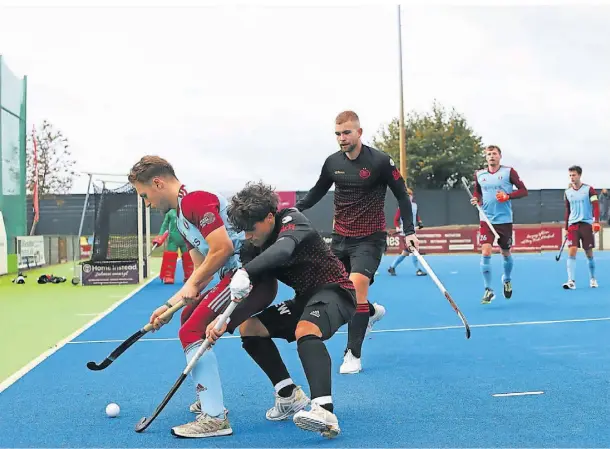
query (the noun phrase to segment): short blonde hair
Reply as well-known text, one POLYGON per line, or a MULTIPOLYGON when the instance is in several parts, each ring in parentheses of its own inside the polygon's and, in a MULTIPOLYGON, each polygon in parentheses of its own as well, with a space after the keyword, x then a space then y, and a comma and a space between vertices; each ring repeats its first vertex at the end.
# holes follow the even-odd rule
POLYGON ((150 182, 155 177, 159 177, 168 176, 176 178, 174 170, 171 164, 166 160, 158 156, 147 155, 141 158, 131 169, 127 180, 132 184, 138 182, 145 184, 150 182))
POLYGON ((357 114, 353 111, 349 110, 342 112, 338 114, 335 120, 336 125, 340 125, 347 122, 352 121, 358 124, 359 126, 359 118, 357 114))

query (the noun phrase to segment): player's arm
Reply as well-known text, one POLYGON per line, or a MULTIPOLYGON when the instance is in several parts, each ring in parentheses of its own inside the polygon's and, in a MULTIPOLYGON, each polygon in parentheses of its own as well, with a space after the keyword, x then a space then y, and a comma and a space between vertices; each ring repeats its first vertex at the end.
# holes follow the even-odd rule
POLYGON ((318 180, 312 189, 311 188, 304 197, 296 203, 295 207, 300 211, 306 210, 312 207, 322 199, 329 190, 333 183, 333 182, 328 169, 329 159, 327 159, 323 166, 318 180))
POLYGON ((508 193, 509 199, 517 199, 522 198, 528 196, 528 190, 516 171, 512 167, 510 173, 510 181, 517 189, 512 192, 508 193))
POLYGON ((192 286, 199 289, 204 288, 217 271, 224 265, 234 252, 234 248, 224 223, 219 213, 219 202, 216 196, 207 192, 196 191, 189 194, 183 198, 181 205, 182 215, 193 225, 197 226, 209 249, 202 262, 195 270, 187 282, 192 286))
POLYGON ((589 198, 592 204, 594 223, 594 232, 598 232, 601 228, 600 223, 599 225, 600 219, 600 214, 599 199, 596 190, 590 185, 589 194, 589 198))
POLYGON ((565 216, 564 214, 565 222, 565 230, 568 230, 569 224, 569 217, 571 213, 570 203, 567 197, 564 192, 565 208, 565 216))
POLYGON ((307 219, 299 212, 294 211, 284 216, 281 228, 276 241, 268 248, 242 267, 247 272, 250 277, 258 276, 285 263, 290 259, 297 247, 301 242, 315 231, 307 219))
POLYGON ((400 219, 401 217, 400 212, 400 208, 397 208, 394 218, 394 226, 398 229, 400 226, 400 219))
POLYGON ((170 213, 172 212, 167 212, 164 217, 164 220, 161 226, 159 233, 161 235, 169 229, 169 225, 171 220, 170 213))
POLYGON ((413 219, 413 214, 411 202, 407 191, 405 182, 392 160, 387 154, 381 153, 381 155, 384 159, 382 167, 382 172, 384 180, 394 195, 398 202, 400 214, 403 225, 403 233, 407 236, 415 234, 413 219))
POLYGON ((474 182, 473 197, 477 204, 481 205, 483 196, 482 191, 481 185, 479 184, 478 179, 477 173, 475 172, 474 178, 474 182))

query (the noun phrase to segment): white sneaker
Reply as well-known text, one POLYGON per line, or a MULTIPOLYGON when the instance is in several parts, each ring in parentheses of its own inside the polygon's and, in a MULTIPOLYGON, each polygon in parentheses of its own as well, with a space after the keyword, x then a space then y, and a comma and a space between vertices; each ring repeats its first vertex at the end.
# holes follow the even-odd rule
POLYGON ((340 434, 340 429, 338 424, 338 420, 335 414, 328 411, 316 403, 312 402, 310 411, 302 410, 296 413, 293 418, 293 422, 301 429, 309 431, 318 432, 323 436, 327 438, 334 438, 340 434))
POLYGON ((590 288, 597 288, 598 286, 598 284, 595 278, 591 278, 590 281, 590 288))
POLYGON ((386 312, 386 310, 383 306, 378 304, 379 303, 373 303, 373 308, 374 306, 375 311, 374 315, 369 317, 369 320, 365 334, 365 337, 369 334, 373 327, 373 325, 382 319, 386 312))
POLYGON ((362 369, 361 363, 361 359, 355 357, 349 349, 344 356, 344 360, 340 368, 340 374, 355 374, 359 373, 362 369))
POLYGON ((571 280, 569 280, 569 281, 563 284, 563 288, 567 290, 568 289, 575 289, 575 281, 571 280))
POLYGON ((310 400, 299 385, 293 391, 291 396, 287 398, 280 397, 279 395, 275 394, 275 402, 274 406, 266 412, 266 419, 273 421, 279 421, 285 419, 306 407, 310 402, 310 400))
POLYGON ((178 437, 187 438, 202 438, 231 435, 233 432, 226 415, 216 418, 201 412, 194 421, 178 426, 171 428, 171 434, 178 437))

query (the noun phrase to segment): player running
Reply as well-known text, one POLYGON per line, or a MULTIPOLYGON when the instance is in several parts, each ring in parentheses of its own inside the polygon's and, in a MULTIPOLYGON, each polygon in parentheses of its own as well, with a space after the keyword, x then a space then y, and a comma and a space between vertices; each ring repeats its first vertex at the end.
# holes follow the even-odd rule
POLYGON ((565 218, 566 222, 565 227, 567 234, 568 256, 567 263, 568 281, 562 285, 564 289, 575 289, 575 277, 576 255, 579 247, 583 248, 587 258, 591 288, 597 288, 598 284, 595 275, 595 263, 593 252, 595 246, 594 233, 599 232, 601 228, 600 223, 600 211, 597 193, 593 187, 581 182, 582 168, 576 165, 569 168, 570 186, 564 193, 566 207, 565 218))
POLYGON ((344 111, 337 116, 335 122, 335 133, 340 149, 326 159, 317 183, 295 206, 300 212, 312 207, 321 200, 334 183, 334 222, 331 249, 345 266, 355 287, 358 305, 355 316, 348 325, 348 341, 340 374, 355 374, 361 371, 361 351, 364 338, 368 330, 385 315, 385 308, 377 303, 371 304, 368 300, 368 288, 374 281, 374 276, 387 246, 387 237, 384 207, 387 188, 389 187, 398 201, 403 223, 406 247, 419 247, 413 224, 411 203, 404 182, 394 162, 387 154, 361 143, 362 130, 358 115, 352 111, 344 111))
MULTIPOLYGON (((177 227, 187 243, 187 247, 195 266, 193 273, 178 292, 163 305, 154 311, 150 319, 156 331, 165 323, 158 317, 182 299, 189 304, 182 310, 179 336, 188 364, 202 343, 207 325, 223 311, 230 301, 229 284, 234 271, 241 266, 237 253, 243 244, 244 234, 237 231, 228 223, 226 210, 227 202, 225 198, 212 192, 199 190, 188 192, 185 186, 177 179, 173 167, 165 160, 156 156, 145 156, 131 168, 129 179, 147 206, 155 207, 165 213, 172 208, 177 210, 177 227), (221 279, 215 287, 200 296, 200 292, 210 283, 217 272, 221 279)), ((199 358, 192 371, 198 399, 191 407, 191 411, 198 414, 195 421, 172 428, 171 432, 174 436, 196 438, 229 435, 233 433, 224 404, 221 382, 215 353, 209 349, 199 358)), ((248 301, 241 304, 232 314, 229 331, 233 332, 241 322, 268 306, 274 300, 278 281, 255 279, 256 286, 248 301)))
MULTIPOLYGON (((475 174, 475 187, 471 204, 480 205, 499 236, 498 245, 502 251, 504 272, 502 277, 504 298, 509 299, 513 295, 511 276, 513 266, 513 260, 510 249, 512 244, 513 226, 513 213, 511 200, 528 196, 528 190, 515 170, 511 167, 501 165, 502 152, 498 146, 490 145, 484 150, 488 168, 478 170, 475 174)), ((483 276, 485 290, 481 304, 488 304, 496 297, 491 285, 491 257, 494 234, 485 221, 481 218, 479 233, 479 242, 482 247, 481 269, 483 276)))
MULTIPOLYGON (((418 229, 422 229, 424 226, 418 214, 418 205, 414 200, 412 188, 406 188, 411 202, 413 214, 413 222, 418 224, 418 229)), ((392 276, 396 276, 396 268, 404 259, 410 255, 410 252, 406 249, 404 249, 401 254, 397 257, 388 269, 388 271, 392 276)), ((404 236, 402 219, 401 220, 400 208, 398 208, 394 218, 394 224, 396 228, 396 233, 399 235, 404 236)), ((428 274, 420 268, 418 259, 415 257, 411 257, 417 276, 425 276, 428 274)))
MULTIPOLYGON (((266 414, 268 420, 283 420, 292 415, 294 423, 301 429, 318 432, 328 438, 336 437, 340 432, 331 394, 331 360, 324 342, 333 336, 340 327, 350 321, 356 310, 356 298, 355 289, 344 267, 306 217, 295 209, 278 210, 278 198, 272 188, 261 183, 248 185, 231 199, 229 218, 234 226, 245 231, 247 241, 242 250, 243 268, 236 272, 230 284, 232 294, 248 303, 252 277, 269 274, 295 290, 295 298, 272 306, 244 322, 239 328, 244 348, 266 374, 275 388, 276 395, 275 404, 266 414), (311 410, 303 410, 310 402, 300 387, 294 384, 272 338, 278 338, 297 343, 297 350, 310 388, 311 410)), ((224 331, 217 332, 212 322, 207 329, 208 339, 213 343, 224 331)))

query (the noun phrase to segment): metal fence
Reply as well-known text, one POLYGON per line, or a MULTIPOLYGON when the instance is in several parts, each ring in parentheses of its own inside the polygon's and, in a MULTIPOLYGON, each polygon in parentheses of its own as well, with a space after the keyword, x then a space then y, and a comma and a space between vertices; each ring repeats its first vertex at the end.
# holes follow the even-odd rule
MULTIPOLYGON (((419 210, 419 214, 426 227, 436 226, 478 224, 478 215, 475 209, 470 205, 467 193, 463 190, 418 190, 415 197, 419 210)), ((40 199, 40 220, 36 229, 37 235, 77 235, 80 219, 85 198, 84 194, 77 195, 58 195, 40 199)), ((530 190, 527 197, 513 201, 514 219, 515 224, 531 224, 561 222, 564 218, 564 210, 563 189, 546 189, 544 190, 530 190)), ((331 191, 315 206, 305 213, 320 232, 331 232, 332 226, 334 193, 331 191)), ((385 211, 388 228, 393 228, 393 219, 398 206, 393 194, 388 190, 385 211)), ((83 235, 92 235, 94 224, 94 202, 90 200, 85 216, 83 235)), ((159 211, 152 210, 151 215, 151 234, 155 235, 161 227, 163 216, 159 211)), ((32 202, 28 197, 28 230, 33 220, 32 202)), ((295 193, 297 200, 303 197, 307 192, 299 191, 295 193)))

